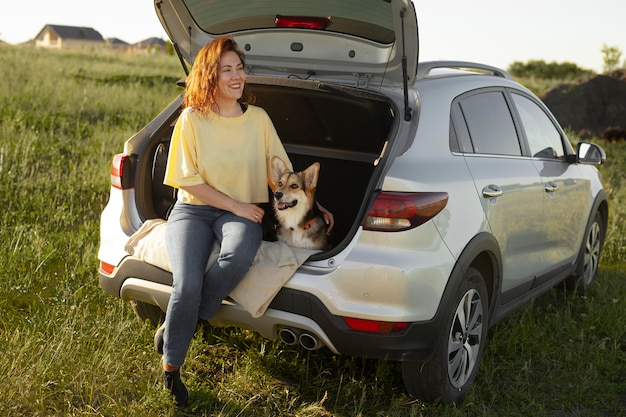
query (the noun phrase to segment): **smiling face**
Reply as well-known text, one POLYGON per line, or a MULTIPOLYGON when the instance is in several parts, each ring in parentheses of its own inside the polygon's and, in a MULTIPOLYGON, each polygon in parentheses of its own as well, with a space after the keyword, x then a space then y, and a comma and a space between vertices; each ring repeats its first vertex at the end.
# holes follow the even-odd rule
POLYGON ((218 73, 218 81, 216 99, 218 103, 225 103, 231 101, 236 101, 242 97, 245 83, 246 75, 244 70, 244 66, 238 54, 233 51, 227 51, 221 56, 218 73))
POLYGON ((305 200, 306 198, 304 179, 296 173, 286 173, 280 177, 277 184, 277 188, 274 194, 275 202, 275 207, 279 210, 283 210, 294 207, 298 204, 298 200, 305 200))

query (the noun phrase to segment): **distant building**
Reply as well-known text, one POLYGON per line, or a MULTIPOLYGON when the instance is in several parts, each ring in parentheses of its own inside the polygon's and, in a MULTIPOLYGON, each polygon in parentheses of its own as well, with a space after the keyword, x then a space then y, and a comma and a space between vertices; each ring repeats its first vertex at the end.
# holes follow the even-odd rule
POLYGON ((132 46, 128 43, 124 41, 117 38, 107 38, 106 41, 107 48, 117 51, 127 52, 131 50, 132 46))
POLYGON ((167 43, 163 40, 159 38, 153 37, 136 43, 133 45, 133 49, 138 52, 145 52, 154 54, 155 53, 167 53, 167 43))
POLYGON ((34 40, 37 47, 41 47, 61 49, 88 49, 93 48, 100 49, 104 48, 106 43, 101 34, 92 28, 55 25, 47 24, 37 35, 34 40))

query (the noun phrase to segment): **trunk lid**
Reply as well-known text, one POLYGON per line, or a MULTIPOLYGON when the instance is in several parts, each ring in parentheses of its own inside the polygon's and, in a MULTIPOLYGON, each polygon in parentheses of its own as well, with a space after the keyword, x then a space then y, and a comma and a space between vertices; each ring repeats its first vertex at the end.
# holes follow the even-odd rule
POLYGON ((237 0, 155 0, 156 13, 181 59, 192 65, 198 50, 214 38, 231 34, 246 54, 246 63, 250 74, 261 75, 326 78, 338 81, 357 79, 357 85, 412 84, 416 75, 418 56, 418 32, 416 14, 411 0, 237 0))

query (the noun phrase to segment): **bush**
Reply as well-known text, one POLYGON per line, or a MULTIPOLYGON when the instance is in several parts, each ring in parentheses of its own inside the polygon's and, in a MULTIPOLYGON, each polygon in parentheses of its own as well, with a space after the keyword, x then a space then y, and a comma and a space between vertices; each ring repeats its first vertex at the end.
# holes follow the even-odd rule
POLYGON ((594 72, 579 67, 575 64, 570 62, 558 63, 554 61, 549 63, 542 60, 532 60, 525 63, 517 61, 512 63, 509 67, 508 70, 513 76, 521 78, 529 78, 533 77, 543 79, 572 79, 592 74, 594 72))
POLYGON ((626 140, 626 128, 622 126, 611 126, 604 129, 601 133, 600 138, 604 140, 611 141, 615 141, 619 140, 621 141, 626 140))

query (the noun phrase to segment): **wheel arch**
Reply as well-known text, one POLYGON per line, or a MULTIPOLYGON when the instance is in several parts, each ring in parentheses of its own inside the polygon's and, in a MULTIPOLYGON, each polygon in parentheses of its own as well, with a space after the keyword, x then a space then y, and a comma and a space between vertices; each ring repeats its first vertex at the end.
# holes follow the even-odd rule
POLYGON ((444 301, 441 306, 446 306, 453 296, 455 287, 456 289, 464 278, 468 269, 472 267, 479 271, 483 277, 487 288, 489 308, 489 324, 492 325, 492 318, 499 299, 499 290, 501 286, 502 274, 502 269, 501 254, 499 246, 494 236, 486 232, 482 232, 473 237, 464 248, 457 260, 454 266, 444 294, 444 301))
POLYGON ((594 205, 594 209, 598 211, 601 215, 603 220, 603 229, 605 236, 608 229, 609 206, 608 201, 608 197, 605 190, 601 190, 596 197, 594 205))
POLYGON ((591 225, 599 215, 601 223, 601 240, 598 258, 598 266, 600 261, 603 247, 605 242, 608 226, 609 208, 607 195, 605 191, 601 190, 597 195, 585 225, 585 230, 580 243, 580 248, 572 267, 572 274, 564 279, 565 288, 570 290, 585 291, 587 286, 592 282, 595 277, 595 271, 593 278, 587 283, 581 282, 583 274, 585 260, 586 242, 589 236, 591 225))
MULTIPOLYGON (((608 228, 608 219, 609 215, 608 198, 605 190, 600 190, 594 201, 592 208, 589 213, 589 215, 585 227, 585 232, 593 221, 596 213, 600 213, 602 220, 602 225, 603 241, 606 237, 606 235, 608 228)), ((584 245, 581 241, 580 250, 577 256, 576 260, 575 265, 577 265, 581 262, 584 255, 584 245)), ((586 232, 583 236, 583 241, 586 237, 586 232)))

